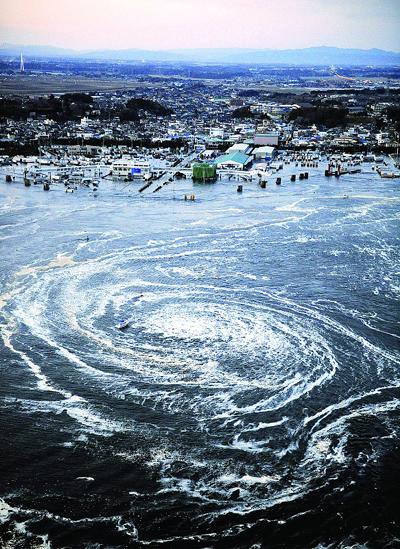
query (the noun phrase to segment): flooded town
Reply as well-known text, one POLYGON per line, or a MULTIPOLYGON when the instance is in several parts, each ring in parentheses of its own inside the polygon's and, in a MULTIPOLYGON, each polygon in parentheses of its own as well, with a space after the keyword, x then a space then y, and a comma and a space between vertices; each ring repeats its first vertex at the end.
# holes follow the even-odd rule
POLYGON ((395 0, 357 2, 310 0, 208 2, 164 0, 102 2, 83 0, 30 2, 4 0, 7 41, 0 45, 0 547, 8 549, 370 549, 395 547, 399 539, 400 387, 399 320, 400 284, 400 49, 395 0))
MULTIPOLYGON (((380 177, 398 177, 400 90, 398 75, 379 70, 361 71, 355 78, 338 75, 331 69, 281 70, 276 77, 274 68, 256 70, 242 76, 243 68, 231 67, 232 77, 227 78, 213 68, 212 78, 181 76, 182 67, 171 67, 162 74, 125 78, 123 90, 85 92, 88 82, 73 74, 57 77, 59 87, 69 89, 73 84, 78 91, 63 93, 31 93, 38 81, 50 85, 56 79, 52 71, 29 70, 27 62, 16 68, 15 62, 3 63, 2 83, 7 91, 0 99, 0 161, 9 182, 23 178, 25 185, 47 184, 53 188, 61 182, 68 192, 93 183, 99 189, 99 180, 109 178, 135 183, 140 191, 153 192, 180 178, 204 181, 199 163, 205 171, 213 166, 208 182, 227 177, 239 181, 275 182, 281 170, 299 178, 301 172, 338 167, 342 170, 369 162, 380 177)), ((110 77, 109 84, 118 86, 121 82, 110 77)), ((96 76, 91 76, 91 86, 96 86, 96 76)), ((149 65, 149 72, 157 72, 157 67, 149 65)))

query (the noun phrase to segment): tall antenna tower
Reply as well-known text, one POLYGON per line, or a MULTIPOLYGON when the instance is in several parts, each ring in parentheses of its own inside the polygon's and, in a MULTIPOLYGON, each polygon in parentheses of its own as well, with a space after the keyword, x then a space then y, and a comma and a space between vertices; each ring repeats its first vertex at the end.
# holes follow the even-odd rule
POLYGON ((24 61, 22 52, 21 51, 20 60, 20 72, 23 73, 24 73, 25 70, 24 65, 24 61))

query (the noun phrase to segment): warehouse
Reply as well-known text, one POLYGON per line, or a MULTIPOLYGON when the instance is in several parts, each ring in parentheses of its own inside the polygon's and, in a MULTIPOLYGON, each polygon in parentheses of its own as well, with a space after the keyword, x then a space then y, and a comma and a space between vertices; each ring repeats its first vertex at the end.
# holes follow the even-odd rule
POLYGON ((278 145, 279 137, 279 132, 277 131, 270 131, 263 133, 255 134, 254 139, 254 144, 257 145, 265 145, 274 146, 278 145))
POLYGON ((271 161, 275 156, 276 154, 276 150, 274 147, 270 146, 263 146, 255 149, 253 155, 254 153, 254 158, 257 160, 263 160, 267 162, 271 161))
POLYGON ((243 170, 253 162, 251 157, 241 152, 234 152, 227 154, 223 155, 216 158, 215 161, 217 168, 224 169, 228 169, 243 170))
POLYGON ((144 161, 128 159, 121 159, 114 162, 112 166, 112 174, 117 177, 125 177, 140 178, 147 174, 151 173, 151 169, 150 165, 148 161, 144 161))
POLYGON ((247 143, 236 143, 227 149, 226 153, 228 154, 233 153, 239 152, 248 155, 251 153, 253 147, 247 143))

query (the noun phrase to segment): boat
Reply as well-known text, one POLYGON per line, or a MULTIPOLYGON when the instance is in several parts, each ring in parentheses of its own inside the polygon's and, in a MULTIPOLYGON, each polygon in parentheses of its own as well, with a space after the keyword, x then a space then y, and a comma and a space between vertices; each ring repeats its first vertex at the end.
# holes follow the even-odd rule
POLYGON ((129 320, 121 320, 116 324, 115 328, 119 330, 123 330, 127 328, 129 325, 129 320))
POLYGON ((380 171, 378 172, 381 178, 385 178, 389 179, 400 178, 400 172, 382 172, 380 171))

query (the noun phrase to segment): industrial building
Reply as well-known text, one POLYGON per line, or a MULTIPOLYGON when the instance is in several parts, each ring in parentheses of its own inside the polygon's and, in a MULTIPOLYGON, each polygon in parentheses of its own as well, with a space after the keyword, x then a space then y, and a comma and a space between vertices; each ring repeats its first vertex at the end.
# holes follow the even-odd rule
POLYGON ((277 131, 270 131, 268 132, 255 134, 254 139, 254 145, 262 145, 277 146, 279 141, 279 132, 277 131))
POLYGON ((150 163, 146 161, 127 159, 120 159, 115 161, 112 165, 112 174, 117 177, 125 177, 140 178, 147 174, 151 173, 151 168, 150 163))
POLYGON ((233 152, 222 155, 216 158, 215 161, 217 168, 224 169, 228 169, 243 170, 252 163, 252 157, 247 155, 242 152, 233 152))
POLYGON ((193 181, 200 182, 214 182, 217 178, 217 165, 204 162, 197 162, 192 165, 192 175, 193 181))
POLYGON ((262 147, 257 147, 253 152, 254 158, 257 160, 263 160, 267 162, 272 161, 273 159, 276 155, 276 150, 274 147, 270 146, 260 146, 262 147))
POLYGON ((248 155, 250 154, 253 148, 251 144, 245 143, 235 143, 235 144, 228 148, 226 152, 228 154, 239 152, 244 153, 242 154, 248 155))

